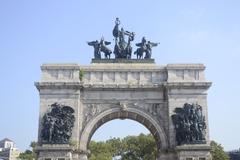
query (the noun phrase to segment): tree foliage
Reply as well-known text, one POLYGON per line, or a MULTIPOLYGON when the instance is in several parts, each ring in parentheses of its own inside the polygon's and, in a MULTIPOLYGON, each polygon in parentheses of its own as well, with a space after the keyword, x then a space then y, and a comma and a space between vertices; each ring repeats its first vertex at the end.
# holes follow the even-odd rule
POLYGON ((33 141, 32 143, 31 141, 30 148, 31 146, 32 150, 26 150, 25 152, 21 153, 20 154, 18 158, 22 160, 32 160, 36 159, 36 154, 34 152, 34 148, 36 147, 37 143, 33 141))
POLYGON ((214 141, 211 141, 211 148, 212 160, 227 160, 231 159, 229 157, 224 151, 223 147, 219 144, 214 141))
POLYGON ((121 160, 140 160, 145 159, 150 160, 154 160, 156 159, 157 149, 155 141, 152 135, 147 135, 141 134, 138 136, 128 136, 122 139, 118 138, 112 138, 108 140, 105 142, 99 142, 91 141, 89 147, 91 151, 91 153, 89 159, 92 160, 97 160, 95 159, 102 160, 112 160, 112 157, 121 157, 121 160))
POLYGON ((30 150, 26 150, 25 152, 21 153, 20 152, 19 158, 22 160, 31 160, 35 159, 35 154, 30 150))

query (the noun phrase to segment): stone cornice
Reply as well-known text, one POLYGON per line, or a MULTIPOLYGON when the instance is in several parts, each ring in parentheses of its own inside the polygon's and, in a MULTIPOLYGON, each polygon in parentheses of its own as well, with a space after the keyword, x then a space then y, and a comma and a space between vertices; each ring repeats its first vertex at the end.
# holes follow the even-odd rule
POLYGON ((166 88, 171 89, 194 89, 192 88, 197 89, 206 89, 206 90, 210 88, 212 84, 212 82, 168 82, 165 84, 166 88))
MULTIPOLYGON (((50 64, 46 63, 41 66, 41 69, 71 69, 90 68, 103 68, 107 66, 112 66, 113 68, 121 66, 126 67, 130 67, 130 69, 135 68, 146 68, 167 69, 205 69, 205 67, 204 65, 200 63, 178 64, 168 64, 164 66, 165 65, 160 65, 145 63, 136 63, 138 64, 132 63, 105 63, 101 64, 97 63, 92 63, 92 64, 87 66, 85 65, 83 66, 76 63, 62 63, 50 64)), ((107 69, 106 67, 105 69, 107 69)))
POLYGON ((210 87, 212 83, 210 82, 165 82, 158 84, 130 84, 132 85, 126 84, 85 84, 79 81, 80 82, 35 82, 35 86, 36 86, 38 90, 45 89, 77 89, 96 90, 106 90, 111 89, 111 90, 115 89, 119 90, 120 89, 124 89, 128 90, 135 89, 157 89, 166 87, 168 89, 206 89, 206 90, 210 87))
POLYGON ((187 145, 177 146, 176 149, 178 151, 186 151, 184 150, 191 151, 201 151, 206 150, 207 151, 211 150, 211 146, 205 144, 203 145, 196 144, 198 145, 187 145))
POLYGON ((155 60, 153 59, 92 59, 92 63, 143 63, 141 64, 146 63, 155 63, 155 60))
POLYGON ((34 84, 39 91, 43 89, 80 89, 82 86, 80 81, 78 82, 35 82, 34 84))
POLYGON ((45 150, 50 151, 72 151, 75 149, 71 146, 67 145, 63 144, 64 145, 58 144, 52 144, 54 145, 48 144, 44 144, 42 145, 36 146, 34 150, 35 151, 37 152, 42 151, 47 151, 45 150))
POLYGON ((193 70, 191 69, 196 70, 196 69, 199 70, 204 70, 205 68, 205 66, 204 65, 200 63, 196 63, 192 64, 188 63, 190 64, 167 64, 166 69, 169 70, 190 70, 188 69, 193 70))
POLYGON ((79 65, 76 63, 63 63, 49 64, 45 63, 47 64, 43 64, 41 67, 42 70, 46 70, 47 68, 47 70, 56 69, 68 70, 69 69, 77 70, 79 69, 79 65))
POLYGON ((85 84, 79 81, 80 82, 36 82, 34 83, 38 90, 45 89, 81 89, 92 90, 96 90, 111 89, 111 90, 115 89, 119 90, 120 89, 125 89, 129 90, 134 89, 152 89, 157 88, 155 89, 162 88, 163 88, 163 84, 157 84, 153 85, 145 84, 147 85, 143 84, 132 85, 124 84, 85 84))

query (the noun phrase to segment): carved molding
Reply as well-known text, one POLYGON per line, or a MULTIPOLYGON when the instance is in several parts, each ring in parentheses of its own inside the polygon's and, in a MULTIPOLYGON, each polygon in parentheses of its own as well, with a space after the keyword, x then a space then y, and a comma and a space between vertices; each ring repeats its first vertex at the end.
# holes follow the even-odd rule
POLYGON ((86 123, 92 118, 101 112, 101 108, 100 104, 87 104, 86 109, 85 107, 84 119, 84 123, 86 123))
POLYGON ((157 120, 160 122, 163 122, 164 116, 165 115, 166 115, 164 108, 164 104, 162 103, 134 103, 135 108, 138 108, 146 112, 152 116, 157 120))
MULTIPOLYGON (((133 108, 144 112, 150 116, 164 128, 165 131, 168 127, 168 122, 167 124, 168 117, 167 108, 165 108, 165 103, 161 102, 149 103, 147 103, 143 101, 129 101, 131 102, 124 101, 120 101, 112 103, 112 101, 110 102, 106 101, 105 103, 93 102, 92 104, 89 102, 84 104, 83 117, 82 126, 83 130, 89 122, 90 124, 90 121, 99 115, 103 112, 114 109, 118 108, 119 110, 119 115, 129 115, 124 112, 127 112, 133 108)), ((125 118, 120 116, 119 118, 125 118)))
POLYGON ((84 115, 83 122, 83 126, 85 126, 90 120, 106 110, 115 108, 119 108, 120 112, 123 112, 128 110, 128 108, 135 108, 143 111, 147 113, 156 119, 157 121, 162 122, 164 118, 163 116, 166 114, 163 108, 163 104, 161 103, 153 103, 135 102, 127 102, 121 101, 116 103, 94 104, 85 104, 84 115))

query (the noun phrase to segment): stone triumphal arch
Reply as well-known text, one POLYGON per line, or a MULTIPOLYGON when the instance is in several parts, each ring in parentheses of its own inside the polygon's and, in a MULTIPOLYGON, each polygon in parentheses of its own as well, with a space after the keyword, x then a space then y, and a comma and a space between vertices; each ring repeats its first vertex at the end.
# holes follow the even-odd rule
POLYGON ((36 150, 39 160, 56 160, 73 159, 86 160, 89 153, 88 144, 95 131, 103 124, 114 119, 132 119, 144 125, 151 132, 155 139, 158 149, 158 160, 206 160, 211 159, 210 152, 207 105, 207 94, 206 92, 211 85, 204 77, 204 72, 205 66, 202 64, 170 64, 162 66, 155 64, 153 59, 144 59, 140 60, 134 59, 126 60, 108 59, 93 60, 89 66, 74 64, 43 64, 41 67, 42 73, 40 81, 35 83, 40 95, 40 106, 38 144, 36 150))
POLYGON ((103 124, 114 119, 132 119, 144 125, 152 134, 156 141, 158 153, 157 160, 211 160, 210 151, 207 106, 207 90, 212 84, 205 80, 204 73, 205 66, 201 64, 169 64, 165 66, 156 65, 152 57, 152 47, 157 47, 160 43, 152 42, 143 37, 141 42, 134 44, 138 47, 134 53, 131 44, 135 38, 135 32, 127 31, 120 27, 120 19, 116 18, 115 25, 112 31, 115 43, 113 51, 107 46, 112 43, 107 41, 102 37, 100 41, 97 40, 86 43, 94 48, 94 58, 89 66, 83 66, 76 64, 45 64, 41 66, 42 73, 41 80, 35 84, 40 93, 40 112, 39 121, 38 144, 36 148, 37 155, 39 160, 69 160, 71 159, 86 160, 89 153, 88 146, 90 140, 95 131, 103 124), (132 59, 132 53, 135 54, 137 59, 132 59), (102 53, 104 53, 106 59, 102 59, 102 53), (110 57, 114 52, 115 58, 110 57))

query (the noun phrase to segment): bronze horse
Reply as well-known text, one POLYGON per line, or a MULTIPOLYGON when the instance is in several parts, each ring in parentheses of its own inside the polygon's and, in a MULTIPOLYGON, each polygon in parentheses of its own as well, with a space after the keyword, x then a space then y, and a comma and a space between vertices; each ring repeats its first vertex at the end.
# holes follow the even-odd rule
POLYGON ((105 54, 105 58, 108 59, 110 59, 112 52, 106 45, 112 44, 111 43, 111 42, 104 41, 104 38, 102 38, 100 42, 100 51, 104 53, 105 54))

